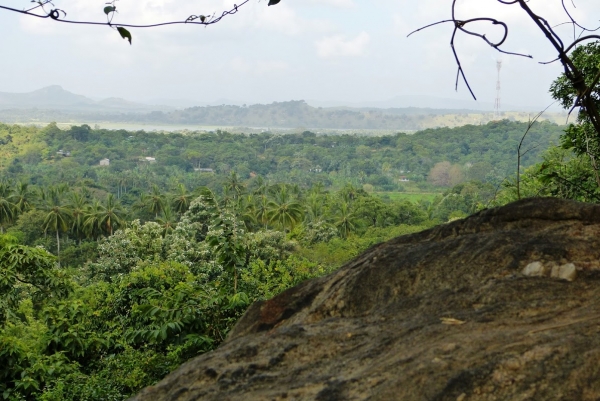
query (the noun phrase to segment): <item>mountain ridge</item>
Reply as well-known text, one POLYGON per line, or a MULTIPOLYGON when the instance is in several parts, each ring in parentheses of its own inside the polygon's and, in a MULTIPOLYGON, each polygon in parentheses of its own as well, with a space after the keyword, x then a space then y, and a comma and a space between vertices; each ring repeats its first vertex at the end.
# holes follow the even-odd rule
POLYGON ((129 101, 121 98, 111 97, 97 101, 83 95, 76 94, 65 89, 59 85, 51 85, 29 92, 20 93, 4 92, 0 92, 0 110, 22 109, 46 109, 66 111, 109 111, 117 109, 128 111, 139 111, 170 110, 174 109, 167 106, 155 105, 150 105, 129 101))
MULTIPOLYGON (((389 108, 340 106, 332 107, 317 107, 304 100, 291 100, 267 104, 235 105, 201 105, 179 109, 133 102, 126 99, 114 97, 98 100, 70 92, 57 85, 26 93, 12 93, 0 92, 0 121, 11 123, 36 123, 56 121, 62 123, 113 123, 155 125, 174 125, 222 127, 247 127, 254 130, 289 129, 376 130, 416 130, 440 127, 452 127, 470 124, 484 124, 499 118, 490 111, 475 110, 462 108, 470 103, 447 104, 451 108, 443 109, 416 107, 393 107, 389 108)), ((504 112, 499 119, 528 121, 530 115, 526 112, 504 112)), ((542 118, 561 124, 562 119, 548 112, 542 118)))

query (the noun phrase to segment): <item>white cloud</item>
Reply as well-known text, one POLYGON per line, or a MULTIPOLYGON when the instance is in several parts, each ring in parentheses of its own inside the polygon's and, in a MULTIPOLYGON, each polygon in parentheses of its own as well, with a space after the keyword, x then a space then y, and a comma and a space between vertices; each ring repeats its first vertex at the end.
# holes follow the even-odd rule
MULTIPOLYGON (((455 62, 449 43, 452 32, 452 24, 437 25, 406 38, 410 31, 449 16, 452 0, 283 0, 276 7, 267 7, 268 0, 253 0, 239 9, 239 13, 225 17, 220 23, 206 28, 198 26, 174 26, 151 29, 132 29, 133 47, 124 41, 115 30, 104 27, 76 26, 0 12, 0 35, 4 38, 3 51, 23 61, 17 64, 5 63, 0 66, 0 73, 11 78, 0 83, 2 91, 22 91, 57 83, 78 92, 103 96, 143 97, 148 96, 173 98, 223 96, 239 99, 253 99, 260 95, 264 101, 289 98, 338 99, 382 99, 404 93, 424 93, 442 97, 469 96, 461 82, 458 96, 454 92, 455 62), (39 75, 39 59, 44 59, 45 75, 39 75), (349 77, 357 77, 350 89, 347 84, 349 77), (342 74, 339 67, 342 61, 346 62, 342 74)), ((503 5, 494 0, 457 0, 459 18, 494 16, 510 23, 510 34, 504 49, 534 54, 534 61, 499 54, 479 39, 462 34, 456 39, 456 48, 471 83, 479 98, 494 100, 496 75, 495 60, 501 56, 506 63, 502 73, 504 103, 538 103, 545 99, 549 82, 560 73, 559 65, 541 66, 535 62, 553 58, 556 52, 536 26, 518 5, 503 5)), ((199 2, 176 0, 119 0, 115 23, 151 23, 184 19, 191 14, 220 14, 242 0, 203 0, 199 2)), ((106 18, 102 10, 107 0, 76 1, 72 0, 53 0, 56 7, 67 10, 69 19, 102 21, 106 18)), ((565 21, 560 0, 529 0, 533 10, 548 18, 551 25, 565 21)), ((597 23, 598 0, 576 0, 576 10, 568 0, 566 5, 583 24, 591 26, 597 23)), ((472 24, 472 28, 487 34, 490 39, 498 39, 502 32, 498 26, 472 24)), ((569 26, 556 28, 566 42, 573 36, 569 26)), ((28 0, 4 0, 9 3, 26 4, 28 0)))
POLYGON ((365 55, 368 46, 370 41, 370 35, 364 31, 354 38, 349 39, 343 35, 337 35, 324 38, 317 41, 316 46, 318 55, 323 58, 350 57, 356 57, 365 55))
POLYGON ((19 17, 19 21, 22 28, 24 32, 37 35, 49 35, 54 34, 58 32, 57 25, 55 22, 48 19, 42 19, 34 18, 24 15, 19 17))
POLYGON ((416 28, 412 27, 411 27, 404 17, 399 13, 395 13, 392 17, 393 25, 393 32, 398 35, 403 36, 405 36, 413 30, 416 28))
POLYGON ((318 4, 319 6, 326 5, 332 6, 338 8, 345 8, 347 9, 356 7, 356 2, 355 4, 353 0, 311 0, 310 3, 314 4, 318 4))
POLYGON ((236 72, 241 73, 252 73, 256 75, 267 75, 288 70, 290 66, 286 62, 278 60, 250 60, 240 57, 236 57, 231 60, 231 69, 236 72))

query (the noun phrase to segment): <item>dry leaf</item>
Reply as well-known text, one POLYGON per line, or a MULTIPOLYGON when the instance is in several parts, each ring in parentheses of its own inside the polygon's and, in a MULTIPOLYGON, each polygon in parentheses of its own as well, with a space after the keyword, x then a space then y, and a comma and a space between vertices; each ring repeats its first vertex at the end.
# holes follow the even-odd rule
POLYGON ((444 317, 440 319, 442 323, 442 324, 451 325, 461 325, 466 323, 467 322, 463 321, 457 319, 444 317))

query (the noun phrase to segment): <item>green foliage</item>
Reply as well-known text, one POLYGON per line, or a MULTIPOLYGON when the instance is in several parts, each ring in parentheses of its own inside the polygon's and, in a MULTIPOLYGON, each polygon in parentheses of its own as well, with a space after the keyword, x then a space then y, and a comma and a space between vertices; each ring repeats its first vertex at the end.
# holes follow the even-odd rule
MULTIPOLYGON (((132 44, 132 37, 130 32, 126 29, 122 27, 117 27, 117 30, 121 37, 124 39, 128 40, 129 43, 132 44)), ((106 13, 106 9, 105 7, 105 11, 106 13)))
MULTIPOLYGON (((99 130, 87 126, 73 127, 64 131, 53 125, 32 132, 30 128, 0 125, 0 138, 4 131, 12 133, 11 151, 2 156, 7 167, 17 158, 23 171, 12 173, 6 168, 1 173, 29 184, 45 186, 67 183, 72 187, 85 186, 113 193, 127 208, 140 199, 141 194, 150 195, 155 185, 160 189, 163 206, 173 201, 165 192, 178 193, 182 183, 187 190, 205 185, 218 192, 225 188, 233 198, 248 182, 249 177, 256 174, 271 182, 294 183, 307 188, 321 181, 327 190, 339 189, 348 182, 360 187, 365 184, 373 185, 376 191, 394 191, 400 189, 399 178, 404 177, 411 183, 426 183, 430 171, 437 163, 446 162, 459 166, 463 177, 488 181, 501 180, 512 173, 516 147, 527 125, 523 123, 500 121, 478 126, 473 125, 457 128, 428 129, 411 135, 401 133, 382 137, 369 137, 353 135, 319 136, 310 133, 279 135, 268 134, 234 135, 225 132, 176 134, 99 130), (112 160, 109 167, 98 166, 99 161, 105 158, 112 160), (55 154, 61 149, 70 151, 72 156, 66 157, 55 154), (215 174, 193 170, 210 167, 215 174), (154 156, 155 162, 146 162, 145 156, 154 156)), ((545 144, 558 139, 562 128, 549 123, 540 123, 529 133, 527 143, 542 143, 524 156, 523 165, 528 167, 538 161, 545 144)), ((151 219, 160 213, 161 207, 143 216, 144 205, 138 212, 137 218, 151 219)), ((181 207, 172 205, 175 212, 181 214, 185 208, 185 200, 181 207)))
POLYGON ((10 189, 7 183, 0 182, 0 234, 4 234, 4 226, 8 223, 12 222, 14 218, 16 213, 15 209, 16 205, 11 202, 10 195, 10 189))
POLYGON ((43 225, 46 216, 44 212, 36 209, 32 209, 19 215, 14 225, 7 230, 9 234, 20 237, 23 244, 32 246, 33 245, 37 245, 36 240, 40 239, 42 231, 41 228, 43 225))
POLYGON ((132 291, 137 300, 136 304, 132 304, 131 317, 133 324, 126 334, 128 342, 132 344, 148 343, 163 347, 168 344, 181 344, 191 341, 186 347, 195 347, 197 353, 211 349, 214 342, 222 340, 228 327, 229 319, 244 310, 229 309, 229 299, 216 288, 204 285, 198 285, 197 279, 188 267, 180 264, 164 262, 159 264, 152 264, 134 273, 121 285, 122 291, 132 291))
MULTIPOLYGON (((595 94, 593 97, 598 101, 600 101, 598 97, 600 93, 600 40, 580 46, 577 46, 570 56, 573 63, 581 72, 584 78, 586 86, 590 87, 595 94)), ((570 109, 574 105, 576 98, 580 95, 569 79, 563 74, 555 80, 551 86, 550 91, 553 97, 560 102, 564 109, 570 109)), ((585 119, 585 114, 580 118, 585 119)))
POLYGON ((87 266, 92 276, 97 277, 103 281, 111 281, 121 275, 129 273, 142 261, 150 262, 164 260, 164 244, 163 231, 159 224, 152 222, 143 224, 138 220, 131 222, 130 227, 116 232, 115 235, 100 240, 98 247, 99 258, 94 262, 87 266))
POLYGON ((7 236, 0 236, 0 328, 10 319, 19 318, 16 313, 20 303, 25 299, 31 299, 38 308, 53 298, 61 298, 67 296, 71 288, 69 281, 63 273, 55 267, 55 258, 43 249, 24 246, 16 244, 14 238, 7 236))
POLYGON ((252 295, 254 300, 264 300, 269 299, 287 289, 307 279, 320 276, 328 272, 324 267, 316 263, 294 256, 292 256, 286 259, 272 260, 269 262, 259 259, 251 262, 249 267, 242 272, 241 276, 242 286, 245 292, 252 295))
MULTIPOLYGON (((577 118, 577 124, 570 124, 561 138, 563 148, 572 150, 578 156, 587 156, 596 183, 596 188, 590 189, 586 179, 580 188, 568 183, 568 181, 577 182, 581 177, 581 170, 574 166, 565 166, 565 170, 573 170, 569 167, 575 167, 576 172, 568 178, 553 169, 543 174, 544 178, 553 178, 558 186, 571 187, 568 192, 573 194, 575 198, 582 197, 589 199, 591 194, 596 193, 600 183, 598 160, 600 156, 600 134, 594 127, 589 113, 594 112, 587 107, 594 107, 596 111, 600 109, 600 40, 585 45, 576 47, 570 56, 574 65, 582 73, 585 84, 590 90, 585 95, 590 97, 592 104, 581 108, 577 118), (587 192, 587 196, 582 195, 587 192)), ((551 86, 550 92, 555 99, 559 101, 565 109, 571 109, 582 94, 563 73, 551 86)))
POLYGON ((270 222, 283 229, 288 229, 290 230, 302 220, 304 212, 302 204, 292 197, 290 191, 286 185, 281 185, 275 192, 273 197, 267 205, 267 215, 270 222))
POLYGON ((335 238, 327 242, 315 244, 309 247, 298 250, 297 254, 310 261, 316 263, 320 266, 325 266, 324 270, 328 272, 344 264, 376 244, 383 242, 398 236, 418 232, 431 227, 427 225, 413 226, 405 225, 382 227, 369 227, 361 236, 351 235, 347 239, 335 238))
MULTIPOLYGON (((322 220, 321 220, 307 222, 305 227, 302 227, 299 237, 301 238, 302 242, 309 245, 321 242, 328 242, 339 234, 334 225, 322 220)), ((349 227, 345 227, 345 231, 341 231, 340 235, 342 232, 347 233, 352 231, 349 227)))
MULTIPOLYGON (((10 130, 12 152, 0 155, 4 166, 19 166, 21 172, 1 170, 7 178, 0 186, 0 192, 7 208, 2 224, 12 235, 0 237, 0 367, 0 396, 12 400, 124 400, 144 386, 151 385, 186 360, 218 346, 251 302, 271 297, 307 279, 324 275, 376 243, 467 215, 488 205, 495 194, 492 182, 509 163, 500 158, 508 153, 522 126, 504 121, 485 126, 374 138, 345 135, 331 138, 307 133, 285 136, 264 135, 236 136, 224 132, 162 135, 153 133, 95 130, 86 125, 63 130, 52 124, 41 130, 0 125, 0 138, 7 137, 3 130, 10 130), (406 188, 432 188, 425 180, 434 164, 448 160, 467 176, 482 176, 481 171, 469 172, 478 163, 491 173, 481 182, 464 182, 415 202, 390 196, 372 195, 363 189, 396 190, 399 174, 410 178, 406 188), (156 157, 155 164, 141 159, 140 148, 156 157), (109 167, 94 166, 103 157, 112 159, 109 167), (193 171, 198 167, 211 167, 215 174, 193 171), (69 149, 71 157, 55 153, 60 149, 69 149), (61 267, 47 249, 60 256, 61 267), (448 144, 440 150, 440 134, 448 144), (497 136, 504 138, 501 146, 494 141, 497 136)), ((558 127, 543 123, 531 136, 539 141, 543 133, 555 133, 558 127)))
MULTIPOLYGON (((543 156, 544 161, 523 171, 520 176, 520 188, 521 198, 530 197, 548 196, 571 199, 583 202, 600 202, 600 188, 597 183, 594 167, 590 158, 586 155, 576 155, 572 150, 561 147, 552 147, 543 156)), ((516 179, 512 178, 504 181, 498 191, 489 204, 489 206, 499 206, 518 200, 516 179)))

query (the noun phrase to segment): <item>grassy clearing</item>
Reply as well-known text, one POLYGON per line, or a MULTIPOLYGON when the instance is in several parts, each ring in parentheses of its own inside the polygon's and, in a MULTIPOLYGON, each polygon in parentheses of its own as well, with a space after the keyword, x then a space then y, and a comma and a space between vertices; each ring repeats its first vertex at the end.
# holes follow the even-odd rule
POLYGON ((441 193, 425 193, 403 192, 375 192, 374 194, 378 196, 383 199, 389 199, 394 201, 397 200, 407 200, 413 202, 417 202, 423 200, 431 201, 437 196, 441 193))

